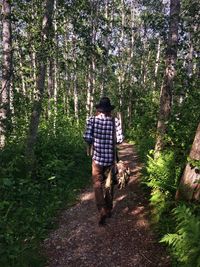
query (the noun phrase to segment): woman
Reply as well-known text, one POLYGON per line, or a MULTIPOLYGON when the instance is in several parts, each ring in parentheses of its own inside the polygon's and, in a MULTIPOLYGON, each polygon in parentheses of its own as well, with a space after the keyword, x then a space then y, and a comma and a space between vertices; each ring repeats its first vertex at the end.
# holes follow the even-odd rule
POLYGON ((86 129, 84 136, 85 141, 89 144, 93 146, 92 164, 92 176, 93 186, 97 208, 99 212, 99 218, 98 222, 100 227, 105 224, 106 217, 110 217, 113 206, 113 187, 108 190, 106 190, 104 195, 103 185, 106 179, 106 176, 109 172, 113 166, 115 159, 115 143, 120 144, 123 140, 122 129, 119 120, 116 118, 112 117, 112 111, 116 106, 111 105, 109 97, 104 97, 99 100, 101 101, 95 106, 97 112, 95 116, 90 117, 87 122, 86 129))

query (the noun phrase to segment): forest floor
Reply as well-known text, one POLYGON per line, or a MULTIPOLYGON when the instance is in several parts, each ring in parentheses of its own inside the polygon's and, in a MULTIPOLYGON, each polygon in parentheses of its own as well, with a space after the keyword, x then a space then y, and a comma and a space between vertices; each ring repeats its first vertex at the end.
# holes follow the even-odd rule
POLYGON ((157 237, 153 231, 150 224, 150 209, 148 205, 148 201, 140 186, 139 180, 141 168, 137 155, 133 146, 124 142, 120 147, 119 152, 119 157, 128 164, 131 170, 131 177, 128 185, 125 189, 119 190, 115 187, 114 204, 113 212, 111 218, 107 219, 105 227, 98 227, 98 216, 94 201, 94 196, 92 187, 84 190, 79 196, 79 200, 77 204, 63 211, 58 220, 58 227, 50 233, 48 238, 44 240, 42 249, 47 259, 46 267, 121 267, 136 266, 141 267, 150 266, 158 266, 167 267, 171 266, 170 259, 166 252, 165 248, 160 244, 157 237))

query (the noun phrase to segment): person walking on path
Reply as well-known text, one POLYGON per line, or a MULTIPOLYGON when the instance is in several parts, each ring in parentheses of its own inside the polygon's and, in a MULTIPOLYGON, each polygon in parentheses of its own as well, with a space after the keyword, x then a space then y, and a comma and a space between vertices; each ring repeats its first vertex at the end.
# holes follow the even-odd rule
POLYGON ((96 205, 99 212, 99 218, 98 222, 100 227, 105 224, 106 217, 110 217, 113 206, 113 186, 104 190, 104 185, 108 174, 112 169, 115 162, 115 143, 120 144, 123 140, 122 128, 119 120, 112 116, 112 111, 116 106, 111 105, 109 97, 102 97, 99 103, 95 106, 97 111, 95 116, 90 117, 87 122, 85 132, 83 136, 88 145, 92 147, 92 179, 96 205))

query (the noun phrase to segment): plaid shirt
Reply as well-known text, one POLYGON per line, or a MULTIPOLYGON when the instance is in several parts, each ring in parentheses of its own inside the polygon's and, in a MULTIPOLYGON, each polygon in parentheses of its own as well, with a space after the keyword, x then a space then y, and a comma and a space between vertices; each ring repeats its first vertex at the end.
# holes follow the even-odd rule
MULTIPOLYGON (((113 118, 111 117, 105 116, 105 114, 101 113, 99 115, 94 117, 94 116, 89 118, 87 122, 86 130, 83 136, 86 142, 90 143, 88 144, 93 144, 93 155, 92 159, 98 164, 104 166, 108 166, 112 164, 114 160, 113 155, 113 118)), ((120 144, 123 140, 123 138, 121 126, 119 120, 116 117, 115 120, 116 142, 120 144)))

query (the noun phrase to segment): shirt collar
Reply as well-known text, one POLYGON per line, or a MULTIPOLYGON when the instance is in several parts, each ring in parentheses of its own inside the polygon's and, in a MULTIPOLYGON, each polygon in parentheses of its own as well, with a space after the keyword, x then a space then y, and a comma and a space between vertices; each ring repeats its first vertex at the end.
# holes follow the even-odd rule
POLYGON ((101 113, 99 114, 95 117, 100 118, 111 118, 109 115, 109 117, 104 114, 105 113, 101 113))

